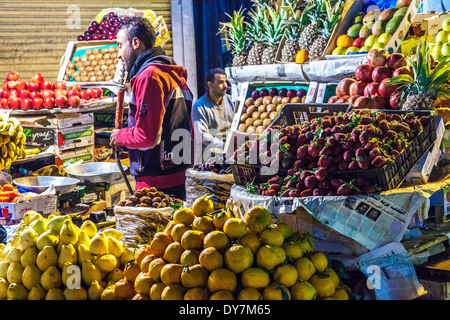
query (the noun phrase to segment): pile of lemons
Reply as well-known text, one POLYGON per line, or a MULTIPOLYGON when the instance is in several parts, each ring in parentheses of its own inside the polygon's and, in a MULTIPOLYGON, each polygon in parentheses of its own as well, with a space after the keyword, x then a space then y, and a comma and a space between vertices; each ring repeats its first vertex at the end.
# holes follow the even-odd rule
POLYGON ((214 210, 214 204, 208 196, 196 199, 191 208, 178 208, 173 214, 173 218, 165 229, 155 234, 151 242, 138 249, 135 253, 134 259, 125 267, 124 278, 102 296, 102 299, 169 300, 304 300, 324 299, 348 300, 351 294, 332 267, 325 254, 314 250, 314 239, 307 232, 294 232, 288 224, 283 222, 273 223, 271 214, 265 208, 258 206, 251 208, 242 219, 235 217, 232 211, 228 209, 214 210))
POLYGON ((25 214, 14 235, 8 240, 7 244, 0 247, 0 300, 100 300, 103 292, 108 286, 112 286, 123 277, 123 270, 127 262, 133 258, 134 251, 124 246, 122 240, 123 234, 117 230, 112 228, 97 231, 97 226, 91 220, 85 220, 80 227, 74 224, 69 215, 51 215, 46 218, 34 211, 30 211, 25 214))

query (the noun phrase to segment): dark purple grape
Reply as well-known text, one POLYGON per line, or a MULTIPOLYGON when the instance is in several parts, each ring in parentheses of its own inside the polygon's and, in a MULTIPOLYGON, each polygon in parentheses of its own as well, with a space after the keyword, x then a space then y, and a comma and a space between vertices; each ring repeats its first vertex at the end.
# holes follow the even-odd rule
POLYGON ((291 98, 291 99, 296 96, 297 92, 295 89, 289 89, 287 92, 286 96, 289 98, 291 98))
POLYGON ((89 32, 92 33, 96 30, 96 28, 92 26, 89 26, 88 29, 89 32))
POLYGON ((100 25, 99 24, 98 22, 94 20, 94 21, 91 22, 91 26, 95 28, 96 28, 100 25))
POLYGON ((82 35, 79 35, 77 38, 78 41, 84 41, 85 39, 86 38, 82 35))
POLYGON ((269 90, 265 88, 264 88, 260 90, 260 93, 261 97, 264 97, 269 95, 269 90))
POLYGON ((278 95, 282 97, 286 97, 287 95, 287 90, 288 92, 287 88, 281 88, 280 90, 279 88, 278 95))
POLYGON ((269 95, 272 97, 276 96, 277 94, 278 96, 278 89, 274 88, 270 88, 269 91, 269 95))
POLYGON ((102 40, 107 40, 108 39, 108 35, 104 34, 101 34, 100 37, 102 40))
POLYGON ((92 34, 88 31, 85 31, 84 33, 84 37, 89 36, 87 35, 91 35, 92 34))
POLYGON ((85 38, 86 41, 91 41, 92 40, 92 36, 90 35, 86 35, 85 38))
POLYGON ((307 93, 305 89, 301 88, 302 89, 298 89, 296 94, 297 96, 297 97, 301 98, 307 95, 305 94, 307 93))
POLYGON ((261 95, 259 91, 258 90, 254 90, 253 92, 252 90, 251 97, 254 101, 255 100, 261 97, 261 95))
POLYGON ((93 34, 92 36, 92 40, 99 40, 100 39, 100 35, 98 34, 93 34))

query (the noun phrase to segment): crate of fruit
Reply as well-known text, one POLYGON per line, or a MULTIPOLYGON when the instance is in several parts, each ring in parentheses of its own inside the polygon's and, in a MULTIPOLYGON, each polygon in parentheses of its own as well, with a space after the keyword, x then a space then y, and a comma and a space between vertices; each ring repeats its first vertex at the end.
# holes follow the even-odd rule
POLYGON ((118 46, 116 40, 100 40, 96 41, 69 41, 64 55, 61 60, 60 69, 57 79, 59 81, 65 81, 69 85, 77 84, 82 85, 112 85, 114 77, 121 70, 117 70, 118 61, 118 46))
MULTIPOLYGON (((337 188, 330 190, 330 185, 345 184, 337 194, 338 195, 370 193, 392 189, 399 186, 408 172, 419 158, 433 145, 436 137, 436 125, 435 118, 431 111, 423 111, 411 112, 395 110, 382 110, 357 109, 344 113, 332 113, 288 126, 273 126, 256 140, 246 142, 233 155, 234 164, 232 166, 236 184, 243 185, 250 183, 258 186, 255 190, 262 193, 268 186, 268 182, 275 178, 288 183, 288 190, 278 188, 278 195, 282 195, 284 191, 289 191, 293 188, 303 195, 336 195, 337 188)), ((278 182, 276 187, 283 187, 278 182)))

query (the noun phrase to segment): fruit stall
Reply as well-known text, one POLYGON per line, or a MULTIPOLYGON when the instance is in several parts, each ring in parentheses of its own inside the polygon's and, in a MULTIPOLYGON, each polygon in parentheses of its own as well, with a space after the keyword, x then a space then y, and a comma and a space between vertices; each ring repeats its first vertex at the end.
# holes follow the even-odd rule
MULTIPOLYGON (((186 172, 186 199, 178 199, 152 186, 136 190, 126 151, 116 154, 109 144, 109 135, 114 126, 119 90, 123 88, 123 70, 117 57, 116 30, 134 9, 104 9, 93 19, 87 30, 68 43, 55 83, 38 71, 29 79, 22 78, 19 71, 7 72, 0 96, 0 300, 425 300, 448 300, 450 153, 450 13, 418 13, 422 1, 399 0, 390 8, 368 7, 363 0, 320 0, 308 1, 256 1, 250 11, 239 10, 227 15, 220 32, 232 53, 232 66, 225 68, 235 106, 223 153, 193 164, 186 172)), ((138 13, 151 21, 158 33, 158 44, 163 47, 169 36, 163 17, 145 10, 138 13)))

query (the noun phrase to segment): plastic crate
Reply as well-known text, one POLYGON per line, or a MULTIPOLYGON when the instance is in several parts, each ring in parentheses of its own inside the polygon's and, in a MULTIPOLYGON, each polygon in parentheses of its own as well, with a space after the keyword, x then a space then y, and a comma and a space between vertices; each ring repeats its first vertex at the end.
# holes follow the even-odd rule
MULTIPOLYGON (((370 180, 374 186, 376 185, 383 191, 394 189, 400 186, 407 174, 422 155, 432 147, 436 139, 436 118, 432 116, 428 125, 423 127, 423 131, 418 134, 403 150, 394 162, 389 162, 381 168, 375 168, 364 170, 354 170, 334 171, 329 173, 332 178, 340 178, 346 180, 350 180, 358 178, 364 178, 370 180)), ((379 110, 386 113, 397 114, 402 114, 411 113, 411 111, 393 110, 379 110)), ((414 111, 415 116, 428 116, 432 115, 431 111, 414 111)))

